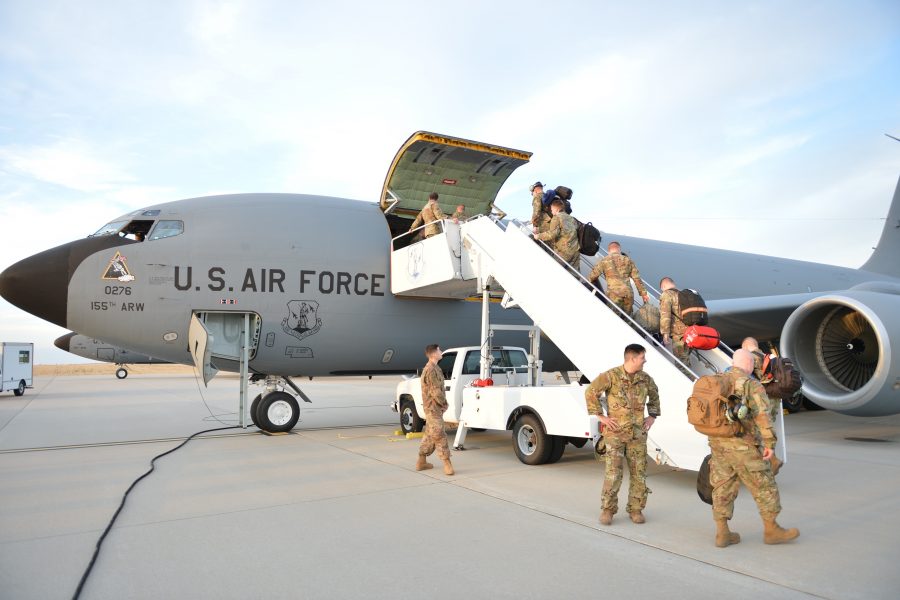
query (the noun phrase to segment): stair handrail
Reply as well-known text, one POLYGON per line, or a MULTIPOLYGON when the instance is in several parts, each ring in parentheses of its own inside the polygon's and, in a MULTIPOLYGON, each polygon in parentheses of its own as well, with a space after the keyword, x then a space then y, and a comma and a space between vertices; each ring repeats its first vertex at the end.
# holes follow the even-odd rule
MULTIPOLYGON (((560 265, 566 269, 584 284, 599 301, 605 298, 607 307, 615 311, 634 329, 639 333, 652 345, 669 357, 671 361, 682 370, 693 380, 699 379, 699 375, 693 371, 690 367, 677 358, 670 350, 617 305, 599 288, 595 286, 578 270, 573 267, 560 257, 558 253, 544 241, 534 238, 534 240, 553 256, 557 258, 560 265)), ((533 238, 531 222, 525 223, 517 219, 511 221, 521 233, 533 238)), ((589 264, 594 265, 588 261, 589 264)))

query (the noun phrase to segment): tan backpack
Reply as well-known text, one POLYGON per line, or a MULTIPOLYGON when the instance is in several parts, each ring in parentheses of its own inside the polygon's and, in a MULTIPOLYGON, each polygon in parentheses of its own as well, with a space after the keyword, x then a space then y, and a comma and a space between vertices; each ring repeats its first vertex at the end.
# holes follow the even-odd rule
POLYGON ((687 402, 687 414, 689 423, 693 425, 698 432, 709 437, 735 437, 740 431, 740 424, 729 420, 726 415, 728 407, 728 397, 732 391, 732 383, 731 378, 723 375, 710 375, 699 378, 695 383, 691 395, 687 402))

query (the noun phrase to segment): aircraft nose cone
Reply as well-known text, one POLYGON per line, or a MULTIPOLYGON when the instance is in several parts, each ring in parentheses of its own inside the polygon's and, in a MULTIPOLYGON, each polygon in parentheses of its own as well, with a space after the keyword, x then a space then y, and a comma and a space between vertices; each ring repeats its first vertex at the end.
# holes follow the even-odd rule
POLYGON ((69 274, 69 258, 68 245, 64 245, 40 253, 22 260, 10 266, 0 274, 0 296, 19 308, 55 324, 65 327, 66 323, 69 274))
POLYGON ((71 340, 75 334, 75 332, 70 332, 54 340, 54 345, 58 348, 65 351, 70 351, 70 344, 71 340))

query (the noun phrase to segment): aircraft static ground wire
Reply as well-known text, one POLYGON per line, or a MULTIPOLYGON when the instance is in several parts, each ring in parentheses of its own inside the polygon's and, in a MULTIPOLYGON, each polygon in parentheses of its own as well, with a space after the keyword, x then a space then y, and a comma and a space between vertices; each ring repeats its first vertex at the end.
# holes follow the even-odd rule
POLYGON ((78 600, 97 560, 103 543, 112 528, 123 508, 129 495, 138 483, 152 473, 155 469, 155 462, 159 459, 180 449, 197 436, 202 434, 215 432, 229 429, 240 428, 236 425, 225 427, 210 429, 197 432, 184 439, 181 443, 174 447, 153 457, 150 462, 150 468, 144 473, 134 480, 125 492, 118 507, 97 542, 91 559, 81 578, 73 596, 73 600, 78 600))

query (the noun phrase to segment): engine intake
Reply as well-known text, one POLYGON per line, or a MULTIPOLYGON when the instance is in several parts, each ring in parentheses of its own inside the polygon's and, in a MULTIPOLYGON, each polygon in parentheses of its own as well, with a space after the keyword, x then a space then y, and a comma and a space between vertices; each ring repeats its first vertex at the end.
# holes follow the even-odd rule
POLYGON ((804 377, 802 392, 806 397, 822 407, 845 414, 861 416, 880 416, 900 413, 900 365, 894 364, 892 349, 900 345, 900 299, 893 286, 874 288, 861 286, 838 294, 824 296, 807 302, 795 310, 785 323, 781 338, 781 348, 784 355, 791 358, 804 377))

